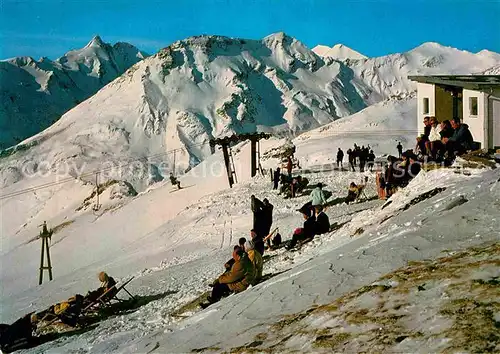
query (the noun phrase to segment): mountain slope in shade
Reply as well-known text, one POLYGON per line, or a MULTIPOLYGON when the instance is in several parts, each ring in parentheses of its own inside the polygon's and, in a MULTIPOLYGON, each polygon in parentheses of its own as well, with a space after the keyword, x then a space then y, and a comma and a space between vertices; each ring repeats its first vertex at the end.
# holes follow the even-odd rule
POLYGON ((0 62, 0 148, 5 148, 41 131, 51 125, 67 111, 93 95, 104 86, 122 74, 131 66, 147 56, 131 44, 121 42, 111 45, 103 42, 100 37, 96 36, 82 49, 70 51, 63 56, 53 61, 45 57, 37 61, 30 57, 18 57, 0 62))
POLYGON ((320 45, 316 46, 311 50, 321 57, 331 57, 339 60, 354 59, 359 60, 369 58, 364 55, 342 44, 337 44, 330 48, 331 47, 320 45))
MULTIPOLYGON (((495 57, 483 53, 475 54, 431 43, 427 43, 408 52, 370 59, 341 61, 328 57, 322 59, 297 40, 282 33, 277 33, 260 40, 248 40, 214 36, 192 37, 175 43, 129 69, 125 74, 67 113, 53 126, 2 155, 11 155, 0 160, 0 186, 8 186, 23 179, 23 166, 30 165, 36 173, 42 164, 52 172, 62 167, 71 175, 76 175, 76 170, 85 167, 85 172, 115 164, 128 164, 135 169, 112 169, 107 177, 128 181, 139 191, 160 180, 175 167, 179 172, 193 167, 213 152, 208 143, 210 139, 235 133, 265 131, 280 136, 299 133, 319 127, 393 97, 401 99, 412 96, 417 85, 407 79, 407 75, 426 74, 466 74, 488 69, 500 63, 495 57), (168 152, 179 148, 175 156, 168 152)), ((408 130, 413 129, 414 121, 408 121, 408 130)), ((397 130, 404 130, 405 126, 398 126, 397 130)))

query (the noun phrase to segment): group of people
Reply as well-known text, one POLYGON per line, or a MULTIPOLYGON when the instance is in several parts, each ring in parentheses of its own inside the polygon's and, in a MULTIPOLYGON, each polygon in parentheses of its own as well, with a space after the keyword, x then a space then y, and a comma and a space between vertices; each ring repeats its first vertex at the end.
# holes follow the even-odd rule
POLYGON ((416 177, 421 170, 421 163, 415 153, 411 150, 407 150, 401 154, 401 159, 391 155, 387 156, 387 162, 384 173, 380 174, 378 183, 379 187, 385 192, 383 194, 379 193, 382 198, 385 199, 391 196, 399 188, 403 188, 415 177, 416 177))
POLYGON ((116 281, 105 272, 100 272, 97 277, 101 283, 98 289, 89 292, 84 296, 77 294, 40 312, 27 314, 12 324, 10 325, 4 324, 0 324, 0 346, 2 350, 8 352, 12 350, 16 350, 16 345, 22 343, 25 345, 36 344, 32 333, 36 330, 39 323, 49 323, 57 319, 66 325, 73 327, 77 326, 82 311, 91 307, 99 301, 107 302, 117 294, 116 281))
MULTIPOLYGON (((280 232, 276 233, 277 228, 271 233, 274 206, 266 199, 260 200, 252 194, 251 199, 251 209, 253 213, 253 228, 250 232, 250 241, 243 237, 239 239, 239 243, 233 247, 232 258, 224 264, 225 271, 210 285, 212 288, 211 295, 207 298, 207 302, 201 304, 202 309, 207 307, 232 293, 238 293, 244 291, 251 285, 255 285, 262 281, 263 269, 263 258, 267 242, 267 249, 274 249, 279 247, 282 243, 280 232)), ((328 216, 324 212, 326 198, 320 182, 311 193, 311 200, 298 210, 302 214, 304 221, 302 227, 295 229, 290 243, 285 247, 289 250, 296 247, 298 243, 302 244, 312 240, 317 235, 325 234, 330 231, 330 224, 328 216)))
MULTIPOLYGON (((467 124, 461 123, 459 118, 440 122, 433 116, 426 116, 423 121, 424 125, 424 132, 417 137, 417 141, 414 153, 422 160, 427 160, 440 162, 451 163, 455 157, 473 149, 474 145, 473 137, 469 129, 467 124)), ((398 151, 402 157, 401 151, 398 146, 398 151)))
MULTIPOLYGON (((372 172, 375 159, 375 155, 373 151, 368 144, 368 147, 362 146, 360 147, 355 143, 353 149, 349 148, 347 151, 349 166, 354 173, 355 167, 359 164, 360 172, 364 172, 366 166, 372 172)), ((344 153, 342 149, 338 147, 337 156, 337 166, 343 169, 343 163, 344 153)))
POLYGON ((281 169, 278 167, 272 174, 273 185, 273 189, 277 190, 279 186, 279 193, 283 195, 286 198, 294 198, 297 194, 302 192, 309 183, 308 179, 299 175, 299 176, 292 177, 291 175, 286 175, 281 173, 281 169), (278 185, 281 184, 281 187, 278 185))

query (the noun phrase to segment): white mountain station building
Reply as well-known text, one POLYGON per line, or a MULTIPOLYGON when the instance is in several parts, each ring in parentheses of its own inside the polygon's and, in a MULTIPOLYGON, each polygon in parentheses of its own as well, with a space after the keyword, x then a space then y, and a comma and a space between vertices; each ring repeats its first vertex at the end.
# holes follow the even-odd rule
POLYGON ((410 80, 417 82, 418 111, 417 116, 419 134, 424 132, 423 120, 425 116, 435 116, 438 121, 449 120, 455 117, 459 117, 463 123, 468 125, 475 142, 479 143, 481 149, 500 149, 500 75, 438 75, 434 76, 408 76, 410 80))

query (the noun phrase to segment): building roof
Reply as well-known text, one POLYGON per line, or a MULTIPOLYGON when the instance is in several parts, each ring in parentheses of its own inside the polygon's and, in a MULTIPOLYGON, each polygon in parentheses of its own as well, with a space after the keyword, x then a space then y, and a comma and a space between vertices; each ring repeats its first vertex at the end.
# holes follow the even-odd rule
POLYGON ((408 79, 414 81, 422 83, 434 84, 439 86, 458 87, 468 89, 477 90, 495 88, 500 88, 500 75, 432 75, 430 76, 408 76, 408 79))

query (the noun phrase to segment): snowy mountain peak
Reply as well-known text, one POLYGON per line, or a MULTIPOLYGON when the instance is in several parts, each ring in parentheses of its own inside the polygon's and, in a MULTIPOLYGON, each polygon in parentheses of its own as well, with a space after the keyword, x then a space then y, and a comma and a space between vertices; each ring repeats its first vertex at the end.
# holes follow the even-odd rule
POLYGON ((101 37, 99 35, 95 35, 91 40, 85 47, 85 48, 94 47, 101 47, 105 46, 105 44, 101 37))
POLYGON ((118 43, 112 46, 103 42, 99 36, 95 36, 84 48, 70 51, 54 61, 44 57, 37 61, 30 57, 18 57, 0 62, 0 71, 2 71, 2 92, 0 107, 0 149, 5 148, 41 131, 55 122, 67 111, 88 98, 104 86, 122 74, 130 67, 147 56, 137 48, 127 43, 118 43))
POLYGON ((367 59, 368 57, 342 44, 337 44, 330 48, 330 47, 322 45, 319 45, 313 48, 313 52, 322 57, 330 57, 339 60, 353 59, 358 60, 367 59))

